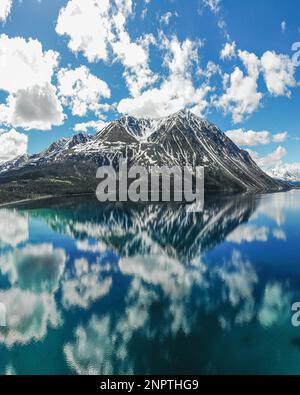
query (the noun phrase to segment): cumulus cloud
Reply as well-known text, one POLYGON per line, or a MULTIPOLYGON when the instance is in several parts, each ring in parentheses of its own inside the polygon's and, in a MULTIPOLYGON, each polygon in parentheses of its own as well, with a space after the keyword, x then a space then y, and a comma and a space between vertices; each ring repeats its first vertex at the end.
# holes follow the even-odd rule
POLYGON ((283 289, 282 285, 279 283, 273 283, 266 286, 262 303, 261 307, 258 313, 258 319, 260 323, 263 327, 268 328, 277 323, 278 321, 285 320, 291 304, 290 295, 286 294, 283 289))
POLYGON ((30 39, 26 40, 21 37, 10 38, 3 33, 0 37, 0 89, 8 93, 6 103, 0 105, 0 122, 16 127, 20 126, 26 129, 37 129, 46 130, 51 129, 52 125, 59 125, 63 123, 64 117, 62 107, 57 97, 55 87, 51 84, 51 80, 58 63, 58 53, 51 50, 44 52, 41 43, 37 40, 30 39))
POLYGON ((259 75, 260 71, 261 63, 259 58, 253 53, 251 53, 247 51, 243 51, 239 50, 238 55, 242 62, 248 73, 253 79, 257 79, 259 75))
POLYGON ((226 43, 224 47, 221 51, 220 54, 220 58, 223 60, 227 59, 231 59, 236 56, 236 43, 234 42, 230 43, 226 43))
POLYGON ((41 293, 45 292, 50 293, 54 293, 58 288, 60 279, 64 271, 65 263, 67 258, 64 250, 60 249, 55 249, 52 244, 43 243, 45 244, 32 245, 30 244, 22 248, 19 248, 6 255, 2 256, 0 267, 0 271, 3 275, 7 275, 11 285, 17 285, 19 288, 29 290, 36 293, 41 293))
POLYGON ((205 6, 206 6, 214 13, 218 13, 220 9, 221 4, 221 0, 202 0, 205 6))
MULTIPOLYGON (((40 341, 46 336, 48 327, 57 328, 62 322, 61 315, 57 308, 54 295, 58 288, 60 279, 64 271, 65 263, 67 258, 64 250, 60 249, 56 249, 50 244, 40 244, 36 245, 26 245, 25 247, 19 248, 1 257, 0 268, 1 274, 6 276, 11 286, 8 290, 0 292, 0 301, 5 304, 6 310, 6 318, 7 330, 0 332, 0 343, 2 343, 7 347, 11 347, 17 344, 26 344, 32 341, 40 341)), ((23 239, 18 236, 15 240, 19 242, 23 239)), ((9 215, 14 215, 11 211, 9 215)))
POLYGON ((297 84, 295 78, 295 67, 291 59, 286 55, 281 54, 277 54, 273 51, 268 51, 263 54, 261 61, 261 65, 268 91, 274 96, 286 96, 290 97, 291 93, 290 88, 295 87, 297 84))
POLYGON ((48 293, 38 294, 30 291, 17 288, 12 288, 8 290, 0 292, 0 296, 1 302, 5 304, 6 308, 6 331, 0 331, 0 343, 5 345, 7 347, 11 347, 17 344, 26 344, 32 341, 40 341, 46 336, 48 327, 58 327, 62 322, 61 316, 57 309, 54 297, 48 293))
POLYGON ((264 157, 262 157, 255 151, 248 149, 247 150, 254 161, 262 168, 266 171, 282 163, 282 159, 287 155, 287 151, 284 147, 280 146, 276 148, 276 150, 264 157))
POLYGON ((63 104, 70 106, 73 115, 84 116, 90 111, 98 113, 101 107, 99 102, 101 98, 110 98, 111 93, 107 83, 90 73, 90 71, 86 66, 82 66, 75 69, 61 69, 58 73, 57 77, 58 81, 58 94, 61 99, 63 104))
POLYGON ((125 27, 128 19, 133 13, 132 0, 115 0, 111 1, 107 0, 69 0, 66 6, 60 10, 59 16, 57 21, 56 32, 61 35, 67 35, 69 38, 68 47, 75 53, 82 52, 85 57, 91 62, 102 60, 108 62, 111 56, 114 56, 118 61, 122 63, 125 69, 123 76, 130 92, 133 94, 138 94, 145 87, 150 85, 155 82, 156 77, 151 71, 149 67, 149 58, 148 47, 152 41, 149 41, 149 35, 141 38, 135 42, 132 41, 125 27))
POLYGON ((9 15, 11 11, 12 4, 12 0, 1 0, 0 5, 0 21, 6 21, 6 20, 9 15))
MULTIPOLYGON (((100 319, 94 315, 92 317, 85 326, 81 325, 78 326, 75 331, 75 340, 72 342, 68 342, 64 347, 64 351, 67 362, 73 368, 77 374, 86 375, 111 374, 114 372, 109 356, 112 353, 107 350, 115 350, 115 345, 112 339, 111 332, 111 324, 109 316, 100 319)), ((118 358, 118 354, 114 351, 114 355, 118 358)))
POLYGON ((62 286, 62 302, 65 308, 78 307, 86 309, 90 307, 90 305, 98 299, 108 294, 112 285, 112 278, 110 277, 103 278, 101 275, 101 267, 97 264, 91 264, 85 259, 77 259, 74 264, 75 268, 75 277, 65 280, 62 286))
POLYGON ((56 26, 56 32, 60 35, 65 35, 69 37, 68 47, 74 53, 82 52, 87 59, 92 62, 100 59, 104 60, 108 60, 108 44, 110 37, 111 23, 111 19, 109 16, 110 4, 110 0, 70 0, 65 7, 60 10, 56 26))
POLYGON ((0 37, 0 89, 1 89, 10 93, 15 93, 20 89, 26 89, 35 85, 42 85, 46 82, 51 82, 51 78, 58 63, 58 53, 51 50, 44 52, 41 43, 37 40, 31 38, 27 40, 21 37, 10 38, 3 33, 0 37))
POLYGON ((236 67, 233 73, 224 75, 223 83, 225 92, 219 99, 215 99, 214 102, 217 106, 223 109, 226 114, 231 112, 234 123, 239 123, 248 115, 250 115, 258 109, 263 95, 258 90, 257 82, 260 75, 263 75, 268 91, 274 96, 286 96, 290 97, 291 93, 290 88, 297 86, 295 78, 295 67, 292 61, 288 56, 271 51, 266 51, 260 59, 253 53, 246 51, 236 50, 235 43, 230 44, 228 42, 223 49, 220 55, 222 59, 231 58, 237 54, 247 72, 246 76, 239 67, 236 67))
POLYGON ((77 132, 87 132, 91 129, 97 131, 99 131, 104 128, 108 124, 104 121, 102 120, 98 120, 96 121, 92 121, 81 123, 76 124, 74 127, 74 131, 77 132))
POLYGON ((124 76, 127 87, 132 95, 137 95, 145 88, 153 84, 159 78, 149 69, 149 45, 154 43, 154 37, 150 35, 143 37, 138 43, 132 42, 129 35, 125 30, 123 26, 120 30, 116 41, 112 43, 113 52, 121 62, 125 68, 123 76, 124 76))
POLYGON ((268 131, 258 131, 258 132, 251 130, 246 131, 243 129, 238 129, 234 130, 230 130, 224 133, 237 145, 240 146, 252 146, 269 144, 270 142, 270 136, 268 131))
POLYGON ((21 127, 26 130, 36 129, 41 130, 50 130, 54 125, 57 126, 62 125, 65 117, 64 117, 62 106, 57 97, 56 88, 52 85, 48 83, 42 86, 36 85, 25 89, 21 89, 14 95, 9 96, 6 105, 0 106, 0 118, 1 116, 1 106, 3 115, 2 121, 5 123, 14 125, 16 127, 21 127))
POLYGON ((28 240, 29 236, 29 223, 28 216, 20 213, 15 210, 2 209, 0 212, 0 242, 6 246, 10 246, 15 248, 18 245, 28 240))
POLYGON ((255 315, 255 305, 254 292, 255 286, 258 282, 258 277, 253 267, 249 261, 244 261, 241 255, 238 251, 234 251, 232 257, 231 261, 230 261, 221 267, 217 269, 217 273, 224 283, 225 288, 229 303, 234 307, 241 305, 241 309, 235 318, 236 323, 241 324, 245 322, 249 322, 255 315))
POLYGON ((263 96, 262 93, 258 92, 257 82, 257 78, 250 75, 245 75, 237 66, 231 75, 226 74, 224 75, 223 84, 225 89, 225 93, 221 97, 216 100, 216 105, 221 108, 222 108, 225 113, 232 113, 233 123, 238 123, 242 121, 246 115, 250 115, 258 109, 261 100, 263 96))
POLYGON ((269 229, 266 227, 258 227, 254 225, 250 224, 246 224, 248 225, 243 225, 237 228, 228 236, 226 240, 229 242, 239 244, 246 243, 244 242, 251 243, 257 241, 262 242, 266 242, 268 241, 269 233, 269 229))
POLYGON ((179 41, 175 35, 170 41, 163 36, 162 45, 166 52, 164 59, 164 63, 169 71, 168 77, 162 82, 160 86, 148 90, 137 96, 124 99, 118 104, 118 111, 122 113, 128 113, 137 116, 161 117, 177 111, 184 107, 189 107, 199 115, 204 111, 208 104, 206 97, 208 93, 211 89, 208 84, 204 84, 198 87, 195 86, 192 77, 192 69, 195 64, 198 72, 198 49, 201 43, 192 41, 188 39, 182 42, 179 41))
POLYGON ((0 163, 5 162, 27 153, 28 141, 28 137, 24 134, 20 133, 13 129, 9 131, 5 132, 0 132, 0 163))
POLYGON ((257 131, 249 130, 247 131, 241 128, 238 129, 230 130, 224 133, 236 144, 241 147, 246 146, 250 146, 265 145, 270 143, 271 141, 275 143, 281 143, 286 140, 288 136, 288 132, 282 132, 272 135, 271 135, 269 131, 257 131))
POLYGON ((281 132, 283 133, 278 133, 274 135, 272 139, 273 139, 273 142, 279 143, 283 142, 287 139, 288 135, 288 132, 281 132))

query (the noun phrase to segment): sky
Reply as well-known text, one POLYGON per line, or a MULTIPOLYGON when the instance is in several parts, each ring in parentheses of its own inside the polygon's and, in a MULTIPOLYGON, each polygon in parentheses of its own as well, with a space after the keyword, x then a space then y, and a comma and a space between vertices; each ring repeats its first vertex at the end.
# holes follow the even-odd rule
POLYGON ((256 0, 246 1, 226 0, 0 0, 0 163, 26 153, 31 154, 43 150, 52 142, 79 132, 95 133, 112 120, 128 114, 140 117, 164 117, 185 107, 214 123, 238 145, 249 152, 261 167, 268 171, 278 168, 296 169, 300 172, 300 85, 300 3, 293 0, 256 0))

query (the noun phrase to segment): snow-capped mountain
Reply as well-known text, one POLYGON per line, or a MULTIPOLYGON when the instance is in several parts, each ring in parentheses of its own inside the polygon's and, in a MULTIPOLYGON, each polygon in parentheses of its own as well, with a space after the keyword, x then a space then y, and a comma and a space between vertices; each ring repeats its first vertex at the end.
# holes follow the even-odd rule
POLYGON ((17 182, 19 195, 23 187, 25 196, 90 192, 94 192, 97 181, 95 176, 97 168, 102 165, 112 164, 117 168, 120 157, 127 157, 128 165, 159 166, 205 166, 205 183, 207 192, 234 191, 277 191, 286 188, 286 184, 273 179, 263 172, 251 158, 247 152, 240 149, 223 133, 216 126, 186 110, 182 110, 167 117, 159 119, 139 119, 129 116, 113 121, 92 137, 81 133, 68 139, 64 138, 54 143, 47 149, 39 154, 22 157, 10 162, 5 163, 0 166, 0 183, 1 191, 13 188, 11 184, 17 182))
POLYGON ((267 172, 272 177, 278 180, 281 180, 292 183, 299 183, 300 181, 300 165, 296 163, 294 164, 283 164, 279 166, 277 166, 273 169, 267 172))

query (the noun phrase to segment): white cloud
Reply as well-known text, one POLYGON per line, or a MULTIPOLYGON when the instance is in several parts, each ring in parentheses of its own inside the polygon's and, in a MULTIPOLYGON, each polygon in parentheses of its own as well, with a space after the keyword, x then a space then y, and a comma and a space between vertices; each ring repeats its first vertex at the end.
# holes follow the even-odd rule
POLYGON ((2 209, 0 212, 0 245, 2 244, 10 246, 15 248, 18 245, 28 240, 29 236, 29 222, 28 215, 24 215, 15 210, 2 209))
POLYGON ((201 43, 192 41, 188 39, 182 42, 178 41, 177 37, 174 36, 170 41, 163 36, 162 42, 162 46, 166 51, 164 62, 170 73, 164 80, 159 87, 152 88, 135 97, 121 100, 118 106, 118 111, 122 113, 128 113, 137 116, 141 116, 159 117, 168 115, 173 112, 175 112, 184 107, 189 107, 195 112, 200 115, 208 105, 206 97, 211 88, 205 84, 199 87, 195 87, 192 77, 192 73, 193 65, 196 65, 198 72, 198 49, 201 43))
POLYGON ((51 129, 52 125, 62 125, 64 118, 62 107, 57 97, 55 88, 51 83, 52 76, 58 64, 58 53, 53 51, 44 52, 41 43, 37 40, 30 39, 26 40, 21 37, 10 38, 3 34, 0 38, 0 89, 5 91, 9 94, 5 104, 0 104, 0 123, 28 129, 36 129, 47 130, 51 129))
POLYGON ((287 240, 287 236, 284 230, 279 228, 275 229, 273 229, 272 233, 275 239, 276 238, 278 240, 285 241, 287 240))
POLYGON ((12 0, 1 0, 0 3, 0 21, 6 21, 6 20, 9 15, 11 11, 12 4, 12 0))
POLYGON ((20 133, 13 129, 9 131, 0 133, 0 163, 8 161, 16 157, 23 155, 27 153, 28 140, 28 136, 24 134, 20 133))
POLYGON ((69 38, 68 46, 73 53, 82 52, 87 59, 92 62, 100 59, 104 60, 108 60, 108 43, 110 39, 111 21, 109 14, 110 4, 110 0, 70 0, 65 7, 61 9, 57 20, 56 31, 59 35, 67 35, 69 38))
POLYGON ((263 95, 257 91, 257 79, 249 75, 245 75, 237 66, 231 75, 225 74, 223 81, 225 92, 222 96, 215 101, 216 105, 224 110, 225 113, 231 113, 233 118, 233 122, 236 123, 243 121, 244 117, 251 114, 257 110, 263 95))
POLYGON ((215 75, 223 76, 222 75, 222 70, 220 66, 215 63, 211 61, 208 61, 208 62, 205 69, 203 70, 199 70, 198 72, 200 77, 203 76, 207 78, 207 80, 210 80, 211 77, 215 75))
POLYGON ((43 244, 33 245, 29 244, 22 248, 15 249, 14 251, 6 255, 2 255, 0 266, 0 272, 4 275, 6 275, 11 285, 18 286, 23 289, 29 290, 36 293, 55 293, 59 286, 59 282, 64 271, 65 265, 67 258, 65 251, 62 249, 57 249, 51 244, 43 244))
POLYGON ((286 132, 281 132, 283 133, 278 133, 274 135, 272 139, 273 141, 274 142, 279 143, 283 142, 287 139, 288 135, 288 133, 286 132))
POLYGON ((11 347, 16 344, 27 344, 33 340, 38 341, 42 340, 47 334, 48 327, 56 328, 62 323, 62 319, 57 307, 54 296, 59 286, 60 279, 64 270, 65 264, 67 258, 63 249, 56 249, 50 244, 28 245, 2 256, 0 263, 0 271, 2 275, 6 275, 11 287, 7 290, 0 292, 0 301, 5 304, 6 308, 7 331, 0 331, 0 342, 6 346, 11 347))
POLYGON ((258 313, 258 319, 260 323, 263 327, 268 328, 275 324, 281 320, 285 322, 287 313, 289 311, 291 303, 290 298, 284 291, 280 283, 275 283, 271 284, 267 284, 264 294, 262 305, 258 313))
POLYGON ((231 59, 236 56, 236 43, 234 42, 230 43, 226 43, 223 49, 221 50, 220 57, 223 60, 227 59, 231 59))
POLYGON ((249 261, 244 262, 239 252, 235 251, 233 253, 231 262, 229 263, 229 267, 224 265, 216 270, 220 278, 222 279, 228 290, 228 299, 231 305, 235 307, 239 305, 243 301, 250 303, 253 299, 254 285, 258 283, 258 278, 255 271, 249 261))
POLYGON ((58 73, 58 94, 61 99, 63 104, 70 106, 73 115, 84 116, 90 111, 98 113, 101 107, 99 102, 101 98, 110 98, 111 93, 107 83, 93 75, 87 67, 82 66, 75 69, 61 69, 58 73))
POLYGON ((266 227, 258 227, 254 225, 248 224, 249 225, 244 225, 237 228, 226 238, 227 242, 235 243, 237 244, 241 244, 245 242, 250 243, 257 241, 264 242, 268 241, 269 231, 270 230, 266 227))
POLYGON ((97 264, 89 264, 88 260, 81 258, 83 259, 77 259, 74 264, 75 268, 75 274, 74 278, 71 278, 64 281, 62 287, 62 302, 65 308, 78 307, 88 309, 93 302, 109 293, 112 285, 112 278, 110 277, 102 278, 100 271, 101 267, 97 264))
POLYGON ((282 33, 285 33, 287 26, 287 25, 286 21, 282 21, 281 24, 280 23, 282 33))
POLYGON ((17 288, 11 288, 8 290, 0 292, 0 296, 1 302, 5 304, 6 308, 6 319, 7 331, 0 331, 0 343, 5 345, 7 347, 11 347, 17 344, 21 344, 23 345, 35 341, 40 341, 47 335, 48 327, 57 328, 62 322, 61 316, 58 311, 54 297, 48 293, 38 294, 30 291, 17 288))
POLYGON ((257 80, 258 76, 259 76, 261 64, 259 59, 254 53, 250 53, 247 51, 240 51, 239 49, 238 54, 239 58, 240 58, 244 65, 248 73, 253 79, 257 80))
POLYGON ((112 43, 112 46, 114 53, 125 68, 124 77, 129 90, 132 95, 138 95, 145 88, 153 84, 157 80, 157 76, 149 69, 149 45, 155 43, 154 37, 150 35, 141 38, 139 43, 132 42, 128 34, 125 30, 121 30, 118 35, 118 39, 112 43))
POLYGON ((39 130, 50 130, 54 124, 56 126, 63 124, 64 118, 63 110, 56 93, 56 89, 52 84, 47 83, 43 86, 36 85, 25 89, 21 89, 15 94, 10 95, 7 100, 6 104, 0 105, 0 122, 13 125, 15 127, 21 127, 26 130, 36 129, 39 130))
POLYGON ((122 63, 125 69, 124 76, 126 83, 131 94, 135 95, 139 94, 142 89, 154 83, 156 78, 149 68, 149 60, 148 47, 151 43, 146 39, 141 38, 137 42, 133 42, 125 28, 127 20, 133 13, 132 0, 69 0, 66 7, 62 8, 57 21, 56 32, 61 35, 66 35, 70 38, 68 44, 69 48, 75 53, 82 52, 85 57, 91 62, 102 60, 108 62, 111 55, 114 55, 118 61, 122 63))
POLYGON ((248 146, 265 145, 270 143, 271 141, 277 143, 281 143, 286 140, 288 136, 288 132, 283 132, 271 135, 269 131, 256 131, 250 130, 246 131, 241 128, 238 129, 230 130, 224 133, 237 145, 241 147, 242 146, 248 146))
POLYGON ((58 64, 58 53, 51 50, 44 52, 41 44, 38 40, 30 39, 27 40, 21 37, 10 38, 3 33, 0 37, 0 89, 10 93, 16 93, 21 89, 26 89, 35 85, 43 86, 46 83, 50 83, 54 71, 58 64))
MULTIPOLYGON (((272 95, 277 96, 284 95, 290 97, 291 93, 290 88, 297 86, 295 78, 295 67, 292 61, 288 56, 269 51, 265 52, 260 60, 254 53, 238 50, 237 52, 239 57, 247 71, 247 77, 237 66, 232 74, 225 74, 223 83, 225 92, 219 99, 214 99, 215 104, 223 109, 225 113, 232 113, 234 123, 238 123, 242 121, 246 115, 249 115, 258 109, 261 100, 263 96, 258 90, 257 83, 259 76, 262 72, 268 90, 272 95)), ((227 43, 221 52, 221 59, 232 58, 236 53, 235 43, 231 44, 227 43)))
POLYGON ((159 117, 166 116, 188 106, 192 106, 192 110, 199 115, 205 110, 208 104, 206 96, 210 89, 207 85, 199 88, 195 88, 191 80, 182 78, 176 79, 178 80, 169 79, 164 82, 160 87, 149 90, 137 97, 124 99, 119 102, 118 109, 119 112, 134 115, 138 117, 159 117))
POLYGON ((206 6, 214 13, 218 13, 220 9, 221 4, 221 0, 202 0, 205 6, 206 6))
POLYGON ((98 121, 92 121, 76 124, 74 127, 74 131, 77 132, 88 132, 89 129, 96 130, 94 131, 99 131, 104 128, 107 124, 106 122, 101 120, 96 120, 98 121))
POLYGON ((169 25, 170 18, 174 15, 170 12, 168 12, 164 14, 160 17, 160 22, 166 25, 169 25))
POLYGON ((282 163, 282 159, 287 155, 287 151, 284 147, 280 146, 277 149, 266 156, 265 157, 261 157, 256 151, 253 151, 249 149, 247 149, 252 158, 262 169, 266 171, 282 163))
POLYGON ((295 67, 291 59, 286 55, 281 54, 277 54, 274 52, 268 51, 263 54, 261 60, 262 70, 263 72, 268 91, 274 96, 286 96, 290 97, 291 93, 289 89, 297 85, 294 74, 295 74, 295 67))
POLYGON ((237 129, 235 130, 230 130, 225 133, 236 145, 241 146, 252 146, 269 144, 270 142, 270 135, 268 131, 258 131, 258 132, 251 130, 246 131, 243 129, 237 129))

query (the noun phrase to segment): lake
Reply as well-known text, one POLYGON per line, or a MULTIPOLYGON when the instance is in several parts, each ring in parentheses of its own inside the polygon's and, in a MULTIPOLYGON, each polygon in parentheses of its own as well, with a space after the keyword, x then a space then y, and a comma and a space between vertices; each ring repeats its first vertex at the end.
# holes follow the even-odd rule
POLYGON ((203 213, 187 213, 184 207, 177 205, 141 205, 101 204, 92 198, 82 197, 38 201, 13 208, 0 208, 0 304, 5 307, 5 326, 0 327, 0 374, 300 374, 300 327, 294 327, 291 322, 293 303, 300 301, 300 189, 284 193, 252 196, 241 195, 206 199, 203 213))

